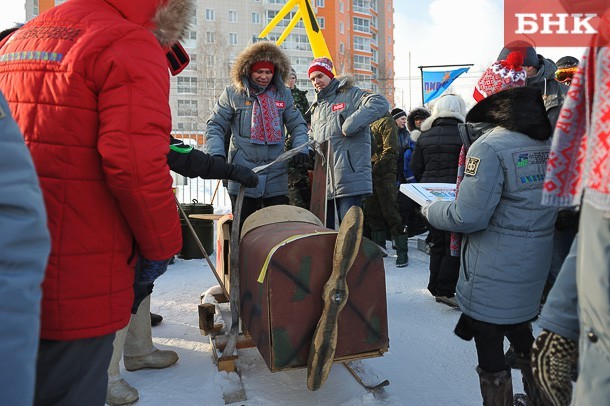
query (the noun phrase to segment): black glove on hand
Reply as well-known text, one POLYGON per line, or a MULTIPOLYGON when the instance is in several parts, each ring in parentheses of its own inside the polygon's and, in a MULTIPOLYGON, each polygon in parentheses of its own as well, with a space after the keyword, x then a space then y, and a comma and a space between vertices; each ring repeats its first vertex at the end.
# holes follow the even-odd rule
POLYGON ((306 153, 298 153, 291 158, 291 163, 296 166, 297 165, 303 165, 307 163, 310 156, 306 153))
POLYGON ((141 257, 138 261, 135 268, 136 273, 134 283, 134 302, 132 306, 132 314, 135 314, 140 304, 146 297, 152 293, 154 281, 166 271, 169 264, 170 260, 149 260, 141 257))
POLYGON ((571 370, 572 361, 577 349, 577 343, 558 334, 545 330, 543 330, 534 343, 532 350, 532 370, 535 381, 539 387, 553 403, 553 405, 569 405, 571 400, 572 393, 571 370))
POLYGON ((248 168, 237 164, 230 164, 227 173, 227 178, 242 184, 246 187, 250 188, 257 187, 259 180, 258 175, 248 168))

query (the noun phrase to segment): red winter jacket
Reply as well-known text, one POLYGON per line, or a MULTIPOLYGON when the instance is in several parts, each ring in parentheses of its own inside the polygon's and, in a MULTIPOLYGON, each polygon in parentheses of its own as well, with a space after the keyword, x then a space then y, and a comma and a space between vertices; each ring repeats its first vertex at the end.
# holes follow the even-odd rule
POLYGON ((181 234, 167 163, 171 125, 168 70, 162 46, 150 30, 156 28, 152 18, 159 9, 185 0, 72 0, 48 11, 16 31, 0 48, 0 89, 5 95, 29 147, 41 182, 48 214, 48 225, 52 238, 52 249, 43 286, 41 338, 55 340, 70 340, 101 336, 117 331, 128 324, 133 298, 132 283, 137 252, 149 259, 158 260, 170 258, 181 249, 181 234))

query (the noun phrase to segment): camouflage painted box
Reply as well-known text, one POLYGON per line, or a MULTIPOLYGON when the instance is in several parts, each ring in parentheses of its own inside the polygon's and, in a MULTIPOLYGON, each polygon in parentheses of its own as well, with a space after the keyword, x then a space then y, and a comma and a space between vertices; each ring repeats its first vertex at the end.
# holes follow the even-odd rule
MULTIPOLYGON (((322 290, 332 271, 332 258, 337 232, 315 224, 294 221, 263 225, 243 233, 240 245, 240 299, 242 321, 271 371, 306 366, 312 337, 323 308, 322 290), (261 277, 261 270, 266 270, 261 277)), ((382 256, 375 243, 363 238, 357 258, 347 277, 349 300, 339 316, 338 339, 335 360, 341 360, 379 356, 388 350, 388 332, 385 276, 382 256)))

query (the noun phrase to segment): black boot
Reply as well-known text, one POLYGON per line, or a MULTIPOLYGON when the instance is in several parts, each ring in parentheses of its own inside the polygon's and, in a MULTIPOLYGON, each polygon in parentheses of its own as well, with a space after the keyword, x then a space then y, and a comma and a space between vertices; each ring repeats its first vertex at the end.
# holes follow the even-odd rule
POLYGON ((553 406, 542 392, 534 380, 531 362, 531 353, 523 354, 525 353, 516 353, 516 365, 521 372, 524 389, 528 399, 527 406, 553 406))
POLYGON ((483 402, 483 406, 513 406, 513 396, 512 381, 510 369, 493 373, 485 371, 478 367, 476 368, 478 375, 479 373, 480 386, 483 402))
POLYGON ((151 326, 156 326, 162 322, 163 318, 162 316, 151 312, 150 315, 151 322, 151 326))
POLYGON ((405 234, 395 235, 397 257, 396 262, 396 267, 406 267, 408 264, 408 236, 405 234))
POLYGON ((439 280, 440 269, 443 257, 437 254, 431 253, 430 256, 429 272, 430 270, 429 278, 429 282, 427 288, 433 296, 437 296, 437 292, 439 280))

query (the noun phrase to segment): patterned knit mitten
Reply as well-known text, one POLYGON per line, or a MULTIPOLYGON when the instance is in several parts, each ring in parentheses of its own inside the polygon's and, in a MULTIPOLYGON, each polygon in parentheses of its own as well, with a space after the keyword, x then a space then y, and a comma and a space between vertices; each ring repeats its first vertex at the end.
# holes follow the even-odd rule
POLYGON ((572 392, 571 371, 572 359, 577 350, 577 343, 558 334, 545 330, 543 330, 534 343, 532 351, 532 370, 534 378, 539 388, 543 391, 554 406, 566 406, 570 404, 572 392))

